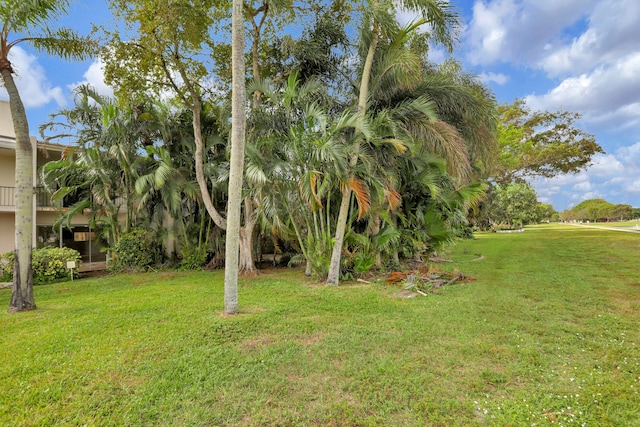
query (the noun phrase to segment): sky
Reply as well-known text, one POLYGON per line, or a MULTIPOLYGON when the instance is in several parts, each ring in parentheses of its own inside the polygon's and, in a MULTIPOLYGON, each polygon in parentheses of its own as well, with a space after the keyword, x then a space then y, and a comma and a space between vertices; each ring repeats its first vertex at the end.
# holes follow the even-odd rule
MULTIPOLYGON (((640 207, 640 24, 640 0, 450 0, 462 18, 463 24, 460 41, 453 54, 466 71, 474 73, 490 87, 499 103, 511 103, 517 98, 524 99, 531 110, 550 111, 564 110, 579 113, 583 118, 576 124, 586 132, 593 134, 606 153, 594 156, 591 167, 579 173, 532 181, 541 202, 552 204, 557 211, 568 209, 584 200, 596 198, 640 207)), ((83 83, 91 84, 104 94, 114 93, 104 82, 100 61, 66 62, 37 53, 22 42, 13 48, 11 59, 17 73, 16 80, 27 110, 31 134, 39 136, 38 127, 54 112, 72 105, 73 89, 83 83)), ((102 0, 76 0, 69 15, 60 22, 86 34, 93 24, 113 25, 106 6, 102 0)), ((431 54, 433 61, 443 61, 447 55, 436 49, 431 54)), ((8 99, 6 92, 0 87, 0 99, 8 99)))

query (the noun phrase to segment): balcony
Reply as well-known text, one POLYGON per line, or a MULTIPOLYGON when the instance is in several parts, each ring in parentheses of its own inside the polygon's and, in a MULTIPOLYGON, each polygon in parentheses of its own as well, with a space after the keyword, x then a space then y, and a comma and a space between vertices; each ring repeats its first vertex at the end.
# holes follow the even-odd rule
MULTIPOLYGON (((0 211, 4 212, 13 211, 15 207, 15 187, 0 186, 0 211)), ((36 187, 36 209, 51 211, 59 207, 54 205, 51 201, 51 196, 44 187, 36 187)), ((79 201, 76 195, 70 194, 63 198, 63 208, 71 207, 72 206, 79 201)), ((119 212, 126 212, 126 207, 125 198, 118 196, 112 202, 119 207, 119 212)))
MULTIPOLYGON (((15 187, 0 186, 0 208, 15 207, 15 187)), ((44 187, 36 187, 36 206, 39 208, 52 208, 54 207, 51 201, 50 195, 44 187)))

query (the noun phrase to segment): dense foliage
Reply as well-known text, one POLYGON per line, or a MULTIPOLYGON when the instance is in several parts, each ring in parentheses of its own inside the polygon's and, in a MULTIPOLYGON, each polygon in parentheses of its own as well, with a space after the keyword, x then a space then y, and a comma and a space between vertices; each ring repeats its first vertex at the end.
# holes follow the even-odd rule
POLYGON ((159 264, 162 260, 162 245, 147 233, 144 229, 137 228, 123 234, 113 247, 114 259, 111 266, 113 270, 118 271, 131 269, 136 270, 142 270, 148 267, 159 264))
MULTIPOLYGON (((71 276, 71 272, 67 267, 67 262, 71 261, 75 262, 76 268, 76 274, 81 262, 80 254, 74 249, 64 247, 60 248, 45 247, 45 248, 35 249, 32 254, 32 262, 33 268, 34 284, 38 285, 50 283, 62 280, 68 280, 71 276)), ((14 266, 14 251, 0 255, 0 281, 11 281, 13 276, 14 266)))
POLYGON ((555 211, 551 205, 538 203, 536 191, 530 185, 523 181, 518 183, 492 185, 487 192, 487 198, 481 205, 479 213, 476 217, 476 223, 480 229, 507 229, 520 228, 525 225, 537 223, 544 220, 548 221, 554 219, 555 211))
MULTIPOLYGON (((306 263, 306 271, 336 285, 338 276, 353 277, 428 256, 458 238, 470 235, 469 212, 477 212, 488 190, 498 198, 483 205, 495 205, 491 220, 513 225, 530 223, 551 213, 540 213, 533 190, 524 184, 488 186, 484 178, 495 176, 560 173, 581 168, 600 147, 573 126, 576 115, 530 113, 520 101, 510 108, 498 107, 490 90, 453 60, 437 65, 429 60, 429 46, 434 42, 453 50, 460 22, 451 4, 428 0, 395 2, 371 0, 364 9, 350 2, 291 4, 266 0, 245 5, 250 48, 245 109, 247 122, 239 246, 241 271, 252 272, 264 247, 289 248, 292 263, 306 263), (420 18, 403 26, 394 18, 397 7, 412 9, 420 18), (553 160, 539 153, 537 167, 524 161, 535 149, 558 154, 553 160), (578 163, 561 166, 577 149, 585 151, 578 163), (283 24, 298 26, 299 32, 283 31, 283 24), (505 161, 505 153, 517 160, 517 166, 505 161), (431 32, 421 31, 429 23, 431 32)), ((159 257, 130 260, 130 255, 141 255, 121 242, 134 228, 145 228, 147 241, 166 242, 164 250, 186 269, 200 268, 212 255, 215 265, 225 258, 231 137, 230 116, 230 45, 214 28, 216 20, 230 19, 228 4, 212 0, 111 2, 114 13, 128 25, 117 31, 105 31, 104 57, 107 81, 115 87, 116 98, 105 98, 86 86, 78 88, 75 106, 58 114, 77 146, 60 161, 48 164, 41 175, 57 201, 72 197, 76 202, 60 220, 68 223, 75 213, 89 209, 92 223, 100 228, 118 263, 139 267, 159 257)))

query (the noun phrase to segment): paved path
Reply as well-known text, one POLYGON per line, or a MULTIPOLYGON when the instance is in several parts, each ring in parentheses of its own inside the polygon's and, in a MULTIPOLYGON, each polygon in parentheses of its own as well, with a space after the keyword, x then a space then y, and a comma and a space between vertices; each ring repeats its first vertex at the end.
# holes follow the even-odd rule
POLYGON ((615 227, 596 226, 592 225, 579 224, 569 223, 565 223, 568 225, 576 226, 580 227, 591 228, 607 230, 624 232, 639 233, 640 233, 640 229, 631 228, 615 227))

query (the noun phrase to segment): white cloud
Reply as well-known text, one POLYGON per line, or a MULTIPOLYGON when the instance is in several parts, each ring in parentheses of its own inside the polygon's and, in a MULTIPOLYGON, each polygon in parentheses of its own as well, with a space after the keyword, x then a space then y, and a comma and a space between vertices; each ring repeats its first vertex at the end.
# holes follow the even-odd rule
POLYGON ((580 191, 584 192, 589 191, 593 189, 593 185, 591 182, 587 181, 586 182, 582 182, 577 184, 573 186, 573 190, 580 191))
POLYGON ((110 97, 114 96, 114 92, 113 88, 107 85, 104 78, 104 62, 100 60, 97 60, 92 63, 84 74, 83 73, 84 80, 70 84, 68 88, 74 89, 81 85, 87 84, 92 86, 99 94, 110 97))
POLYGON ((640 176, 640 141, 632 145, 620 148, 617 153, 621 159, 621 162, 629 168, 637 171, 640 176))
POLYGON ((580 201, 583 201, 593 199, 602 198, 603 196, 604 195, 600 192, 598 191, 595 191, 591 192, 587 192, 581 195, 580 197, 580 201))
POLYGON ((640 194, 640 179, 634 181, 626 186, 625 187, 625 191, 636 195, 640 194))
POLYGON ((533 109, 553 111, 561 109, 582 113, 585 121, 610 130, 629 129, 640 125, 640 15, 640 0, 569 0, 557 1, 521 0, 477 0, 473 8, 473 16, 465 36, 472 49, 467 56, 473 64, 487 65, 501 62, 542 71, 556 84, 544 93, 532 94, 525 99, 533 109))
POLYGON ((590 176, 605 177, 611 176, 615 174, 621 174, 625 172, 625 167, 619 159, 622 157, 618 151, 617 155, 604 154, 606 155, 599 154, 594 156, 592 165, 588 169, 588 173, 590 176))
POLYGON ((473 9, 473 16, 465 35, 472 48, 468 55, 470 61, 475 64, 489 64, 497 61, 510 62, 538 62, 542 58, 548 56, 549 52, 561 37, 563 29, 575 23, 584 17, 585 10, 590 10, 598 0, 569 0, 557 1, 521 0, 502 0, 484 1, 475 2, 473 9))
POLYGON ((544 95, 531 95, 526 98, 527 104, 534 109, 543 110, 555 110, 560 109, 579 112, 583 115, 585 119, 595 123, 609 122, 609 126, 633 126, 640 123, 640 51, 620 58, 615 62, 601 65, 593 71, 576 76, 567 78, 544 95))
MULTIPOLYGON (((18 46, 13 46, 10 51, 9 58, 12 63, 14 71, 14 79, 22 100, 26 108, 39 107, 47 104, 52 101, 55 101, 59 107, 66 105, 66 100, 60 87, 52 87, 46 76, 44 68, 39 63, 37 57, 27 52, 18 46)), ((8 95, 3 86, 0 90, 0 99, 8 99, 8 95)))
POLYGON ((636 0, 601 0, 595 4, 590 13, 588 21, 589 26, 586 31, 572 40, 570 44, 559 45, 549 56, 543 59, 542 66, 551 76, 560 76, 567 73, 574 73, 578 70, 588 70, 597 66, 602 63, 614 62, 620 57, 638 49, 637 42, 640 38, 640 27, 637 23, 640 19, 640 3, 636 0))
POLYGON ((478 75, 479 79, 483 82, 486 83, 493 82, 499 85, 503 85, 507 83, 510 77, 506 75, 507 74, 488 72, 490 73, 482 73, 478 75))

